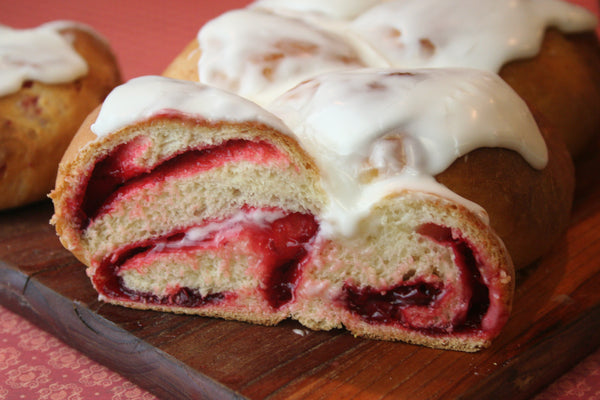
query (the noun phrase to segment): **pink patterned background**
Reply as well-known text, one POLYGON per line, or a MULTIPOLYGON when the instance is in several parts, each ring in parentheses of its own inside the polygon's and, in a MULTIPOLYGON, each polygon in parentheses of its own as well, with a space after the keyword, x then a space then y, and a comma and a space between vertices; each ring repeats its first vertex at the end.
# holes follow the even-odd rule
MULTIPOLYGON (((229 0, 211 1, 179 0, 168 2, 136 0, 75 1, 71 0, 26 0, 10 1, 0 0, 0 23, 19 28, 31 27, 50 20, 67 19, 88 23, 108 38, 121 63, 124 79, 147 74, 160 74, 165 67, 192 38, 203 23, 228 9, 241 7, 251 0, 229 0)), ((114 372, 99 364, 33 325, 23 318, 0 306, 0 399, 26 399, 77 400, 100 399, 127 400, 151 400, 155 397, 114 372)), ((579 399, 600 400, 600 350, 597 350, 537 396, 535 400, 559 399, 564 400, 579 399)), ((599 14, 600 2, 591 0, 571 0, 599 14)))
POLYGON ((18 315, 0 306, 0 399, 11 400, 15 399, 79 400, 102 399, 125 400, 152 400, 156 398, 116 373, 90 359, 18 315))

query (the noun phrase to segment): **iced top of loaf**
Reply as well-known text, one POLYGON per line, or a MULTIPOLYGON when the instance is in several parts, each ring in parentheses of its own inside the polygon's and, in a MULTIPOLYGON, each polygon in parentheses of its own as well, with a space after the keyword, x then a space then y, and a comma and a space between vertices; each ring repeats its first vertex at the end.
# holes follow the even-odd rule
POLYGON ((365 0, 339 1, 292 0, 262 0, 252 4, 247 8, 228 12, 206 24, 198 33, 201 55, 198 65, 199 81, 237 93, 264 105, 280 94, 306 79, 319 73, 362 66, 367 67, 418 68, 457 67, 476 68, 496 72, 509 61, 532 56, 538 52, 546 28, 555 27, 566 32, 575 32, 593 29, 597 22, 592 13, 578 6, 558 0, 365 0))
POLYGON ((67 37, 58 33, 63 29, 71 27, 80 27, 82 24, 66 21, 55 21, 30 29, 14 29, 0 24, 0 96, 8 95, 19 90, 25 81, 32 80, 50 84, 66 83, 86 75, 88 71, 88 66, 86 62, 74 49, 67 37))
POLYGON ((592 29, 596 22, 595 16, 579 7, 558 0, 360 0, 327 2, 311 0, 261 0, 244 9, 228 12, 205 25, 198 35, 201 54, 198 67, 200 84, 188 83, 157 77, 138 78, 118 88, 107 98, 92 130, 102 136, 166 110, 173 110, 198 118, 232 121, 258 121, 295 137, 320 168, 323 186, 331 199, 323 215, 323 229, 351 236, 362 218, 368 215, 373 206, 386 197, 405 189, 437 194, 462 204, 487 221, 485 210, 452 192, 435 180, 434 176, 443 171, 458 158, 480 147, 499 147, 515 150, 535 168, 543 168, 549 159, 545 142, 526 104, 495 72, 507 61, 536 54, 546 28, 552 26, 570 32, 592 29))
POLYGON ((157 115, 171 112, 211 122, 229 121, 234 122, 258 122, 272 127, 286 134, 290 134, 287 128, 276 116, 252 102, 234 94, 219 89, 196 83, 157 76, 143 76, 132 79, 126 83, 116 87, 107 97, 102 106, 98 117, 90 129, 99 137, 106 136, 133 124, 150 119, 157 115))

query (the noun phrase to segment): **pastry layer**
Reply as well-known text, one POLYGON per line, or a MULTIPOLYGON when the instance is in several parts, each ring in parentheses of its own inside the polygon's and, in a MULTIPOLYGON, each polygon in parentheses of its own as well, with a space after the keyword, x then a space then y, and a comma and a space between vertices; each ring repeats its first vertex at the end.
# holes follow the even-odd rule
POLYGON ((240 127, 246 134, 236 135, 232 127, 191 120, 180 116, 171 115, 164 118, 149 121, 138 129, 132 129, 115 141, 114 135, 93 143, 88 153, 81 154, 78 162, 85 163, 86 173, 65 181, 62 189, 69 191, 69 196, 63 196, 60 201, 65 206, 58 211, 69 218, 58 219, 57 229, 63 230, 62 239, 80 244, 81 258, 100 260, 120 247, 170 233, 207 220, 227 217, 243 206, 259 208, 280 208, 292 212, 311 213, 317 208, 320 195, 311 180, 310 163, 299 161, 297 154, 290 150, 291 142, 283 136, 273 139, 268 130, 261 131, 251 124, 240 127), (95 154, 94 146, 109 147, 95 154), (216 131, 222 133, 220 138, 207 134, 216 131))

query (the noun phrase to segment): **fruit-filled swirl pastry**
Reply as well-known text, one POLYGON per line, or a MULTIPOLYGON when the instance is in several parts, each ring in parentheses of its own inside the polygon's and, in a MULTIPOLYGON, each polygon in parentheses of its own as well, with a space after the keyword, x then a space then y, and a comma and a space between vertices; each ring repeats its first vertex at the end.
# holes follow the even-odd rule
POLYGON ((514 284, 513 264, 503 242, 490 227, 486 210, 434 179, 442 171, 463 176, 465 186, 471 179, 460 166, 452 171, 452 164, 463 163, 490 180, 508 179, 496 170, 513 170, 512 179, 531 179, 526 185, 503 184, 527 194, 553 182, 546 177, 555 159, 524 103, 496 75, 468 70, 433 70, 414 73, 364 70, 340 75, 327 75, 307 82, 278 99, 270 112, 239 96, 202 84, 159 77, 139 77, 115 89, 99 110, 88 117, 63 158, 52 198, 56 209, 52 221, 63 245, 88 266, 87 273, 102 300, 125 306, 220 317, 270 325, 290 316, 313 329, 345 328, 360 336, 406 341, 440 348, 474 351, 486 346, 500 331, 510 313, 514 284), (493 158, 494 169, 485 164, 493 158))
POLYGON ((16 207, 44 199, 53 187, 59 162, 67 147, 86 116, 101 103, 106 95, 121 82, 118 64, 107 41, 89 26, 69 21, 55 21, 29 29, 15 29, 0 25, 0 210, 16 207))

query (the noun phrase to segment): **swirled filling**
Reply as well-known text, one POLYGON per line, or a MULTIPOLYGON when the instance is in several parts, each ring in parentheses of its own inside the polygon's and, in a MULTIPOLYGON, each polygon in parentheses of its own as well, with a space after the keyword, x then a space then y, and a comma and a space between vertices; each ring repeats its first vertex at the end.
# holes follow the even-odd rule
POLYGON ((419 276, 391 287, 356 286, 348 283, 344 285, 340 301, 351 312, 367 322, 375 324, 397 324, 412 329, 423 330, 430 334, 439 334, 470 331, 481 329, 481 323, 490 306, 488 287, 483 282, 473 250, 464 240, 454 238, 449 228, 430 223, 421 226, 418 232, 436 242, 450 247, 455 254, 455 262, 461 276, 461 280, 466 289, 460 299, 452 299, 455 290, 433 276, 419 276))
POLYGON ((138 137, 130 142, 119 145, 108 155, 96 163, 85 187, 81 192, 76 200, 76 218, 81 229, 85 230, 90 223, 101 215, 110 211, 112 203, 128 192, 134 191, 148 185, 154 185, 172 178, 184 175, 193 175, 225 164, 244 160, 259 163, 276 162, 286 157, 273 146, 265 142, 257 142, 245 140, 231 140, 219 145, 195 149, 190 149, 172 156, 162 161, 157 165, 150 167, 140 165, 136 161, 149 145, 148 140, 142 137, 138 137))
POLYGON ((128 287, 123 278, 121 271, 138 268, 143 274, 147 265, 158 259, 173 258, 186 254, 200 255, 204 253, 216 252, 235 243, 244 243, 243 249, 257 261, 257 265, 247 268, 246 273, 260 277, 258 291, 274 310, 293 300, 295 287, 301 272, 302 263, 306 261, 310 248, 310 244, 319 229, 313 215, 297 213, 284 213, 278 210, 251 210, 245 209, 237 216, 221 221, 206 221, 203 225, 194 227, 140 243, 132 244, 106 257, 101 263, 93 278, 95 286, 100 293, 110 298, 164 305, 170 305, 186 307, 197 307, 226 301, 235 297, 235 291, 217 292, 203 295, 197 288, 176 286, 169 289, 169 293, 160 295, 150 291, 143 291, 128 287), (252 215, 257 213, 267 216, 260 219, 252 215), (239 215, 250 216, 246 218, 239 215))

